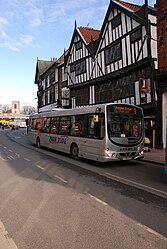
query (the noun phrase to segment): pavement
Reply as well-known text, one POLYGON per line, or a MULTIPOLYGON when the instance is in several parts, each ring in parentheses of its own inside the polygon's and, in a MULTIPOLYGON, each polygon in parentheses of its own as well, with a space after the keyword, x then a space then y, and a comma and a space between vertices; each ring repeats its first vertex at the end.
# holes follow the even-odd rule
POLYGON ((0 220, 0 249, 18 249, 15 243, 12 238, 9 237, 8 233, 5 228, 2 222, 0 220))
POLYGON ((156 149, 152 148, 150 152, 144 152, 144 158, 143 160, 152 163, 150 162, 158 163, 164 165, 165 165, 165 149, 156 149))

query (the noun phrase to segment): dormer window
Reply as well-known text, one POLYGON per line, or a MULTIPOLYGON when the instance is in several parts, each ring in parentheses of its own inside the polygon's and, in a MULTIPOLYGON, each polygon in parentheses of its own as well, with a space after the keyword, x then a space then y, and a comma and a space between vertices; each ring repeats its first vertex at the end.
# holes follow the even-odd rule
POLYGON ((114 17, 111 21, 112 29, 115 29, 117 27, 121 24, 121 14, 118 14, 118 15, 114 17))

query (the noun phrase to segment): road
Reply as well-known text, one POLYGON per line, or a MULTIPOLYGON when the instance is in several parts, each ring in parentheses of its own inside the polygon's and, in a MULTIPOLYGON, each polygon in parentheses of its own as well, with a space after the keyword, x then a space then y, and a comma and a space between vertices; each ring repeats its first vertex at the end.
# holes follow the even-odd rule
POLYGON ((39 149, 29 144, 28 140, 23 135, 23 130, 17 131, 0 131, 0 220, 10 236, 14 241, 18 249, 64 249, 68 248, 83 249, 101 249, 140 248, 163 249, 167 249, 167 179, 164 175, 162 166, 155 164, 151 164, 140 161, 119 163, 100 164, 84 160, 75 161, 66 155, 43 149, 39 149))

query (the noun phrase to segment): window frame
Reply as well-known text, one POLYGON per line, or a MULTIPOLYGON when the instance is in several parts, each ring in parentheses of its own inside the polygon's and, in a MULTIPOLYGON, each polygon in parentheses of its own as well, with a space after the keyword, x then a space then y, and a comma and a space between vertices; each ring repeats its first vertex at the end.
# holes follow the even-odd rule
POLYGON ((108 65, 121 59, 122 59, 122 48, 121 41, 120 41, 115 44, 111 46, 106 49, 105 50, 105 64, 108 65), (118 45, 119 47, 119 53, 118 50, 118 45), (112 58, 111 58, 108 56, 112 56, 112 58))
POLYGON ((81 40, 80 40, 76 42, 75 45, 76 51, 82 49, 82 44, 81 40))
POLYGON ((111 25, 113 30, 114 29, 120 25, 121 25, 121 13, 119 13, 111 20, 111 25))
POLYGON ((86 73, 86 61, 85 60, 81 60, 75 63, 75 74, 76 76, 86 73))
POLYGON ((142 39, 142 31, 141 27, 137 29, 130 33, 130 42, 133 43, 134 43, 142 39))

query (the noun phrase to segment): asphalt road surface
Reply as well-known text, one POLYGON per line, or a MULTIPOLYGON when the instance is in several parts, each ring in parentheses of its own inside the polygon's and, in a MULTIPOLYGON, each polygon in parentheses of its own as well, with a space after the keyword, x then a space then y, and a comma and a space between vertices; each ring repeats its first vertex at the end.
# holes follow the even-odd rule
POLYGON ((30 144, 24 135, 24 130, 14 131, 0 131, 0 220, 9 234, 19 249, 101 249, 148 249, 167 249, 167 179, 164 175, 162 166, 155 164, 151 164, 140 161, 119 163, 100 164, 84 160, 75 161, 68 156, 49 150, 36 148, 30 144))

